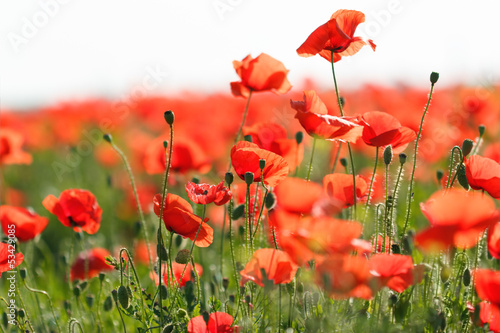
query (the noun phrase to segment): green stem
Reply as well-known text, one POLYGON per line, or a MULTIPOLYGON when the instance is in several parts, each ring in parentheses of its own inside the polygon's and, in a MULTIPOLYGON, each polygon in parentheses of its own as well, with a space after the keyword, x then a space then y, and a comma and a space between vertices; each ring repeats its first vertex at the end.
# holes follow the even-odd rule
POLYGON ((191 261, 197 284, 197 302, 200 303, 201 295, 201 284, 199 275, 195 267, 195 264, 193 256, 191 256, 191 261))
POLYGON ((470 155, 471 155, 471 156, 476 154, 481 142, 482 137, 484 133, 480 133, 480 135, 477 142, 472 151, 470 155))
POLYGON ((338 89, 334 67, 334 63, 333 58, 334 52, 332 49, 331 54, 331 65, 333 78, 335 87, 335 92, 336 92, 338 107, 339 105, 340 114, 342 117, 344 116, 342 103, 340 97, 338 89))
POLYGON ((337 165, 339 159, 342 146, 342 142, 338 142, 338 148, 335 159, 333 165, 331 173, 334 173, 336 169, 336 165, 337 165))
POLYGON ((400 166, 396 182, 395 187, 393 192, 393 196, 392 200, 393 200, 391 208, 390 206, 389 218, 392 224, 394 208, 396 204, 396 199, 398 194, 399 186, 403 170, 403 165, 405 164, 400 164, 400 166))
POLYGON ((423 125, 424 119, 429 107, 432 96, 434 85, 432 82, 428 99, 423 115, 421 119, 420 125, 415 144, 414 155, 413 166, 408 193, 407 204, 407 212, 404 226, 403 231, 401 237, 402 239, 407 230, 411 209, 411 205, 413 198, 413 188, 414 176, 416 168, 417 159, 418 143, 421 136, 423 125))
POLYGON ((376 149, 375 162, 373 172, 370 183, 369 187, 367 200, 365 206, 365 213, 363 221, 363 225, 366 221, 368 211, 370 198, 373 186, 375 176, 378 162, 379 151, 379 147, 377 145, 376 149))
MULTIPOLYGON (((231 258, 236 286, 237 291, 238 295, 238 299, 237 308, 236 312, 233 317, 233 320, 236 319, 238 313, 239 307, 241 300, 241 291, 240 284, 239 280, 235 257, 233 232, 232 219, 232 215, 233 199, 231 198, 229 202, 228 208, 229 226, 229 240, 230 246, 231 258)), ((228 189, 231 190, 231 187, 229 183, 228 185, 228 189)))
POLYGON ((317 140, 315 136, 313 139, 313 143, 312 147, 310 163, 309 162, 309 167, 307 176, 306 181, 309 181, 312 169, 314 153, 315 153, 316 142, 317 140))
MULTIPOLYGON (((237 133, 234 142, 234 146, 239 140, 239 138, 240 136, 245 123, 249 107, 249 105, 253 90, 251 89, 250 89, 246 104, 244 111, 243 117, 239 129, 237 133)), ((228 170, 227 172, 230 172, 232 164, 230 158, 228 170)))
POLYGON ((452 179, 451 175, 452 173, 454 160, 454 156, 455 150, 458 150, 460 154, 460 163, 462 163, 463 159, 461 150, 459 146, 454 146, 452 149, 452 151, 450 161, 450 165, 446 189, 451 188, 449 187, 453 185, 453 183, 452 181, 450 185, 451 178, 452 179))
POLYGON ((50 308, 59 332, 62 332, 61 328, 57 319, 57 317, 54 310, 53 304, 49 295, 46 291, 39 290, 35 289, 29 287, 25 281, 24 280, 24 285, 26 289, 34 293, 37 293, 45 295, 48 299, 50 308))

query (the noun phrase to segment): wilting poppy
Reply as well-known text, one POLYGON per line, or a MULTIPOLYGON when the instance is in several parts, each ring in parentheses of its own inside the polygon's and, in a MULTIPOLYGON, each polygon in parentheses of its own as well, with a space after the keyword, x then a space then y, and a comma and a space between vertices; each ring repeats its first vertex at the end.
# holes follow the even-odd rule
POLYGON ((411 256, 395 254, 380 253, 371 257, 369 261, 370 272, 374 277, 375 282, 372 286, 379 289, 385 286, 397 292, 401 293, 413 284, 418 283, 423 279, 423 265, 414 266, 411 256))
MULTIPOLYGON (((163 220, 167 229, 193 241, 198 247, 207 247, 213 242, 213 229, 199 217, 193 213, 192 207, 186 200, 175 194, 169 193, 166 195, 163 212, 163 220)), ((153 201, 155 214, 158 216, 160 215, 162 198, 162 194, 156 194, 153 201)))
POLYGON ((17 164, 31 164, 32 160, 32 156, 28 153, 22 150, 22 147, 24 139, 21 133, 15 131, 10 129, 4 128, 0 128, 0 165, 17 164))
POLYGON ((0 220, 4 234, 7 235, 9 230, 13 230, 17 239, 21 241, 27 241, 39 235, 46 227, 49 221, 48 218, 42 217, 25 208, 4 205, 0 207, 0 220))
POLYGON ((12 270, 23 262, 24 256, 22 253, 18 253, 14 254, 14 248, 9 244, 4 243, 0 243, 0 278, 2 273, 12 270))
POLYGON ((483 190, 489 193, 494 199, 500 199, 500 164, 492 159, 476 155, 466 158, 465 165, 466 174, 469 185, 475 190, 483 190))
POLYGON ((362 123, 363 127, 362 138, 365 143, 370 146, 382 147, 384 146, 391 145, 395 153, 398 153, 402 151, 407 147, 408 143, 416 139, 416 133, 409 128, 403 127, 399 121, 391 115, 384 112, 375 111, 362 114, 362 123))
POLYGON ((254 59, 249 55, 241 61, 233 61, 233 65, 236 72, 241 79, 241 81, 231 82, 231 89, 234 96, 248 97, 250 91, 260 92, 261 91, 272 91, 279 94, 287 93, 291 89, 291 85, 287 78, 288 71, 281 62, 266 54, 264 52, 254 59))
POLYGON ((237 327, 231 327, 233 321, 233 317, 227 313, 221 312, 215 312, 210 314, 208 324, 205 321, 202 315, 197 316, 191 319, 188 324, 187 329, 188 333, 231 333, 239 331, 237 327))
POLYGON ((79 232, 82 230, 90 234, 94 234, 99 230, 100 226, 102 210, 99 206, 95 197, 90 191, 81 189, 69 189, 63 191, 58 198, 52 195, 48 195, 42 202, 44 207, 50 212, 55 215, 64 226, 73 227, 74 231, 79 232))
POLYGON ((224 186, 224 181, 221 181, 218 185, 196 184, 192 182, 188 182, 185 187, 188 196, 191 201, 197 204, 201 204, 206 205, 212 203, 212 202, 219 206, 223 205, 230 200, 232 195, 228 188, 224 186))
MULTIPOLYGON (((328 196, 342 204, 345 208, 353 205, 354 201, 353 184, 353 179, 352 175, 336 173, 326 175, 323 179, 323 187, 328 196)), ((367 197, 368 187, 366 180, 360 176, 356 176, 356 196, 358 201, 366 200, 367 197)))
MULTIPOLYGON (((173 260, 172 267, 173 273, 177 284, 179 284, 179 287, 184 287, 188 281, 193 281, 193 277, 194 272, 191 263, 185 264, 180 264, 174 261, 173 260), (182 275, 183 271, 185 275, 182 275), (181 280, 181 275, 183 276, 181 280)), ((163 282, 165 285, 169 285, 169 276, 167 273, 167 266, 163 264, 162 272, 163 278, 163 282)), ((202 266, 197 263, 195 263, 196 271, 201 278, 203 272, 202 266)), ((156 273, 152 273, 156 284, 158 285, 159 281, 158 280, 158 276, 156 273)), ((174 286, 171 282, 170 286, 172 287, 174 286)))
POLYGON ((417 234, 415 240, 416 244, 420 247, 427 250, 444 250, 451 246, 463 248, 469 248, 477 244, 480 236, 484 230, 498 221, 500 217, 500 213, 495 207, 494 201, 490 198, 480 194, 457 189, 449 189, 436 192, 424 203, 420 204, 421 210, 430 222, 431 226, 417 234))
POLYGON ((103 248, 95 248, 88 251, 80 253, 74 262, 71 267, 70 273, 70 277, 71 281, 78 280, 83 280, 90 279, 94 277, 99 275, 100 272, 110 271, 114 269, 113 266, 107 264, 105 258, 111 256, 110 252, 103 248), (87 274, 85 274, 86 269, 88 269, 87 274))
POLYGON ((291 106, 296 112, 295 118, 299 120, 300 123, 307 133, 311 136, 327 140, 338 140, 344 142, 356 142, 362 135, 363 128, 359 123, 358 117, 338 117, 330 115, 325 105, 317 95, 315 91, 304 91, 304 101, 290 101, 291 106))
MULTIPOLYGON (((296 51, 300 56, 307 57, 318 54, 330 62, 333 53, 333 63, 341 60, 342 56, 351 56, 358 52, 367 43, 359 37, 354 37, 354 33, 358 25, 365 21, 365 15, 361 12, 353 10, 338 10, 332 15, 330 20, 316 29, 296 51)), ((374 51, 376 47, 372 40, 367 40, 374 51)))
POLYGON ((254 174, 254 182, 261 182, 261 170, 259 166, 259 161, 262 159, 266 161, 265 166, 262 172, 263 180, 264 184, 273 187, 286 178, 289 172, 289 168, 287 162, 280 156, 264 149, 259 148, 256 144, 245 141, 239 141, 231 150, 231 163, 237 175, 243 180, 246 172, 250 172, 254 174))
POLYGON ((250 260, 245 267, 240 273, 242 277, 241 284, 243 285, 248 281, 252 281, 262 287, 264 287, 265 281, 261 270, 265 271, 267 280, 271 280, 275 284, 283 284, 290 283, 295 276, 298 267, 291 259, 286 252, 274 249, 266 248, 255 251, 250 260))
POLYGON ((475 289, 480 299, 484 301, 480 305, 480 318, 483 324, 488 322, 490 325, 490 330, 496 332, 500 332, 500 271, 496 271, 485 269, 479 269, 474 272, 475 280, 475 289))
POLYGON ((500 222, 499 222, 489 227, 488 232, 488 248, 489 252, 494 258, 499 259, 500 259, 500 222))

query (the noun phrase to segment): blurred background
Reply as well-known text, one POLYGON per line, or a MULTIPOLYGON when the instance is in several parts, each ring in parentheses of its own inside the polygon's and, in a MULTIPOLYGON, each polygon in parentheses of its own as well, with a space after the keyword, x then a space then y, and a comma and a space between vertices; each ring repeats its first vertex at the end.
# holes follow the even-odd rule
POLYGON ((485 87, 497 82, 500 75, 500 44, 496 42, 496 34, 500 31, 499 2, 495 0, 484 0, 473 5, 469 1, 391 0, 349 1, 304 1, 224 0, 184 1, 117 1, 40 0, 36 1, 1 1, 0 9, 0 108, 5 109, 28 109, 56 103, 63 100, 95 98, 123 99, 132 94, 173 95, 183 91, 230 93, 229 82, 239 80, 232 66, 232 60, 240 60, 249 54, 255 56, 264 52, 282 61, 290 71, 289 79, 297 92, 308 78, 321 88, 332 89, 330 68, 327 61, 319 57, 301 58, 295 52, 313 30, 328 20, 333 12, 342 8, 359 10, 365 13, 367 21, 358 27, 355 35, 373 39, 378 46, 375 53, 367 46, 354 57, 343 59, 337 66, 340 88, 355 89, 367 84, 428 88, 430 71, 440 72, 440 87, 462 84, 485 87))

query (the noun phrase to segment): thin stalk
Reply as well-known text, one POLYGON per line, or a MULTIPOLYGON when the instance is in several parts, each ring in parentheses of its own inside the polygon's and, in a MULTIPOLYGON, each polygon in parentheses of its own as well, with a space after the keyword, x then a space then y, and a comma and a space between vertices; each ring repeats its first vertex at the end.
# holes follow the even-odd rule
POLYGON ((392 204, 389 199, 388 192, 389 177, 388 173, 389 169, 389 165, 387 164, 386 163, 385 174, 385 180, 386 178, 385 186, 385 195, 386 199, 385 203, 384 216, 385 229, 383 243, 383 248, 385 253, 386 245, 386 234, 388 235, 389 239, 389 248, 388 252, 390 253, 391 250, 390 247, 392 235, 390 219, 389 221, 388 217, 389 211, 392 204))
POLYGON ((50 308, 59 332, 62 332, 61 328, 57 319, 54 309, 53 304, 49 295, 46 291, 39 290, 32 288, 29 287, 25 281, 24 280, 24 285, 26 289, 34 293, 37 293, 45 295, 48 299, 50 308))
POLYGON ((408 225, 411 209, 411 205, 413 198, 413 185, 414 177, 416 166, 417 159, 418 143, 420 139, 423 126, 424 119, 429 107, 434 87, 434 83, 431 83, 431 87, 428 99, 421 121, 415 144, 413 164, 412 172, 410 182, 408 193, 407 204, 407 212, 404 226, 401 238, 403 237, 406 232, 408 225))
POLYGON ((334 173, 336 169, 337 162, 338 162, 342 146, 342 142, 339 142, 338 144, 338 148, 335 159, 333 165, 331 173, 334 173))
POLYGON ((312 169, 314 153, 315 153, 316 142, 317 140, 315 136, 313 139, 313 143, 312 147, 310 163, 309 162, 309 167, 307 176, 306 181, 309 181, 312 169))
POLYGON ((393 193, 393 200, 392 205, 390 208, 389 218, 391 219, 391 223, 392 223, 394 208, 396 204, 396 200, 399 188, 399 186, 403 170, 403 165, 405 164, 400 164, 399 170, 395 186, 393 193))
MULTIPOLYGON (((146 314, 143 297, 141 284, 137 272, 133 263, 132 257, 129 252, 127 248, 122 248, 120 251, 120 263, 122 268, 123 266, 123 260, 122 253, 124 252, 126 253, 128 258, 128 262, 133 271, 137 284, 138 288, 139 288, 141 304, 141 310, 143 313, 143 318, 146 318, 146 314)), ((160 303, 160 307, 161 309, 161 305, 160 303)))
POLYGON ((195 267, 195 264, 193 256, 191 256, 191 261, 193 269, 193 270, 195 274, 197 285, 197 302, 200 303, 201 295, 201 284, 199 275, 195 267))
MULTIPOLYGON (((233 199, 231 198, 229 202, 228 208, 229 226, 229 238, 231 257, 233 267, 233 271, 235 280, 237 286, 236 287, 238 294, 238 301, 237 310, 232 320, 236 319, 241 299, 241 292, 239 284, 238 273, 236 265, 235 254, 234 249, 234 245, 232 221, 232 213, 233 199)), ((228 184, 228 189, 231 190, 230 184, 228 184)))
POLYGON ((477 142, 472 151, 470 155, 471 155, 471 156, 476 154, 481 142, 481 140, 483 136, 484 132, 482 134, 481 132, 477 142))
POLYGON ((376 149, 375 162, 373 172, 370 183, 367 200, 365 206, 365 213, 363 221, 363 225, 366 222, 367 214, 368 213, 370 197, 372 190, 375 176, 377 167, 379 152, 379 148, 377 145, 376 149))
MULTIPOLYGON (((249 94, 247 100, 246 106, 245 107, 243 116, 242 121, 240 125, 239 129, 237 133, 234 142, 234 146, 238 141, 245 123, 249 107, 249 105, 253 90, 250 88, 249 94)), ((230 172, 232 164, 230 158, 228 170, 227 172, 230 172)))
POLYGON ((461 150, 459 146, 454 146, 452 149, 452 151, 450 161, 450 165, 446 189, 451 188, 449 187, 453 185, 453 183, 452 181, 450 185, 452 170, 453 170, 454 156, 455 150, 458 150, 460 154, 460 162, 461 164, 463 159, 461 150))

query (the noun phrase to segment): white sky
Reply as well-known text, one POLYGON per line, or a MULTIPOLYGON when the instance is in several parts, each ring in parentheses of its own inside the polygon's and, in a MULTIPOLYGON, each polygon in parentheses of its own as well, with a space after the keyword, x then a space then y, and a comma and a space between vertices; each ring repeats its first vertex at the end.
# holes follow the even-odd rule
POLYGON ((62 100, 93 97, 123 98, 145 83, 148 93, 169 95, 183 90, 229 92, 229 82, 238 79, 232 67, 232 60, 240 60, 250 53, 255 57, 263 51, 283 62, 290 71, 288 80, 299 89, 303 78, 309 77, 328 89, 332 85, 330 68, 327 61, 319 57, 300 58, 295 51, 315 28, 326 22, 336 9, 356 9, 366 13, 366 22, 359 26, 356 35, 372 38, 378 46, 376 53, 367 47, 353 57, 343 59, 336 67, 339 83, 344 88, 356 88, 365 83, 393 84, 402 83, 428 88, 430 71, 440 72, 440 84, 447 85, 458 83, 485 85, 500 79, 500 44, 497 39, 500 32, 500 0, 469 1, 393 0, 324 1, 268 0, 200 0, 183 1, 123 0, 62 0, 16 1, 0 0, 0 108, 25 108, 55 103, 62 100), (154 82, 150 73, 155 71, 161 73, 154 82))

